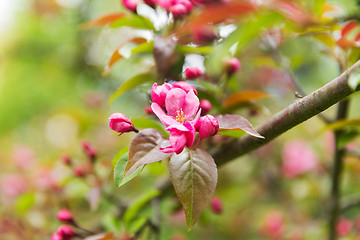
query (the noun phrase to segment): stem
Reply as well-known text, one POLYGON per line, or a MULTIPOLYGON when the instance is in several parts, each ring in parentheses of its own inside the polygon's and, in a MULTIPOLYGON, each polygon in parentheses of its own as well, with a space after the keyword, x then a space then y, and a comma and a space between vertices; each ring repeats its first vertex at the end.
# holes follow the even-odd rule
MULTIPOLYGON (((337 130, 334 132, 335 136, 335 152, 331 177, 331 186, 330 201, 329 232, 329 240, 336 240, 337 238, 336 230, 336 226, 339 214, 339 201, 341 194, 341 177, 343 166, 343 157, 345 152, 344 148, 339 148, 339 141, 342 134, 344 130, 337 130)), ((348 111, 349 101, 347 98, 347 100, 341 101, 338 106, 338 110, 336 119, 339 120, 345 119, 348 111)))
POLYGON ((262 125, 256 130, 266 139, 259 139, 249 135, 246 135, 239 139, 223 145, 211 153, 219 166, 247 153, 267 143, 292 128, 320 113, 348 96, 354 92, 348 85, 347 80, 349 75, 360 68, 360 60, 359 60, 342 74, 324 86, 312 93, 298 100, 277 114, 262 125))

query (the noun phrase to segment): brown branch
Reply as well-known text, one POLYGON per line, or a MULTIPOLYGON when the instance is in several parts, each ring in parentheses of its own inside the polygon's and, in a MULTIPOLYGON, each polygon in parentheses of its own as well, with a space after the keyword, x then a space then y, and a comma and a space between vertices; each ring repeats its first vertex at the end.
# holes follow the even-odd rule
POLYGON ((360 60, 359 60, 342 74, 324 86, 310 94, 298 100, 277 114, 258 128, 257 131, 266 138, 264 139, 260 139, 247 135, 235 141, 222 145, 219 149, 215 150, 212 154, 218 165, 221 165, 252 151, 269 142, 283 133, 297 125, 307 120, 325 110, 331 106, 345 98, 354 92, 348 85, 347 80, 349 75, 360 68, 360 60))

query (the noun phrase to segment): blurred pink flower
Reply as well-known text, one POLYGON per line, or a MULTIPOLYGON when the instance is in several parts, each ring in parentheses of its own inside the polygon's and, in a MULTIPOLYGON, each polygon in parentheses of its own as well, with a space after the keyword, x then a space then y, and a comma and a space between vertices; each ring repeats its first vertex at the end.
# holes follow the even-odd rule
POLYGON ((199 106, 202 110, 202 115, 206 115, 212 108, 212 105, 210 101, 206 99, 202 99, 201 101, 200 99, 200 106, 199 106))
POLYGON ((348 220, 345 218, 340 218, 338 222, 336 228, 337 234, 341 237, 345 236, 351 231, 353 224, 350 220, 348 220))
POLYGON ((190 67, 185 70, 185 75, 186 79, 194 79, 202 75, 203 74, 199 68, 195 67, 190 67))
POLYGON ((136 12, 137 4, 137 0, 122 0, 123 5, 128 9, 134 12, 136 12))
POLYGON ((226 68, 226 72, 227 70, 228 75, 232 75, 233 74, 237 71, 241 69, 241 64, 239 60, 237 58, 233 57, 231 58, 227 61, 225 62, 226 68))
POLYGON ((282 152, 282 162, 283 160, 282 171, 283 175, 288 178, 292 178, 309 171, 313 170, 317 165, 318 161, 317 157, 310 146, 304 141, 298 140, 294 140, 284 144, 282 152))
POLYGON ((261 226, 261 234, 267 237, 271 237, 275 239, 281 239, 281 238, 284 233, 285 229, 285 225, 282 213, 276 211, 272 211, 267 214, 261 226))
POLYGON ((72 223, 74 221, 71 213, 68 209, 64 209, 60 210, 57 214, 57 219, 62 222, 68 223, 72 223))
POLYGON ((25 169, 29 167, 33 164, 35 157, 35 152, 30 148, 26 146, 20 145, 16 146, 15 146, 13 150, 12 156, 15 162, 16 166, 21 167, 19 168, 25 169))
POLYGON ((1 177, 1 190, 5 196, 11 197, 15 197, 26 191, 28 186, 27 182, 21 174, 9 174, 1 177))

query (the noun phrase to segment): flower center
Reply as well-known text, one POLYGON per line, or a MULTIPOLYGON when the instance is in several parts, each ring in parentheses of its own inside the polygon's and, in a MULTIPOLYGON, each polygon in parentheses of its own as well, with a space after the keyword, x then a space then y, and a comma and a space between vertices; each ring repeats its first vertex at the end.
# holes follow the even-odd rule
POLYGON ((188 116, 184 115, 184 113, 182 109, 181 109, 177 111, 177 116, 175 118, 176 121, 180 123, 184 123, 187 117, 188 116))

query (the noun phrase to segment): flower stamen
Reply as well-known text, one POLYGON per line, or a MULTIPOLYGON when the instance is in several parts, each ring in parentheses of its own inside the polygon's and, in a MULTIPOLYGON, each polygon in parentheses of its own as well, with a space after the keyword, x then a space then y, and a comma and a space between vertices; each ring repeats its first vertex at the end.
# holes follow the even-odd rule
POLYGON ((176 121, 180 123, 184 123, 187 117, 187 115, 184 115, 184 113, 182 109, 179 110, 175 112, 177 112, 177 116, 175 118, 176 121))

